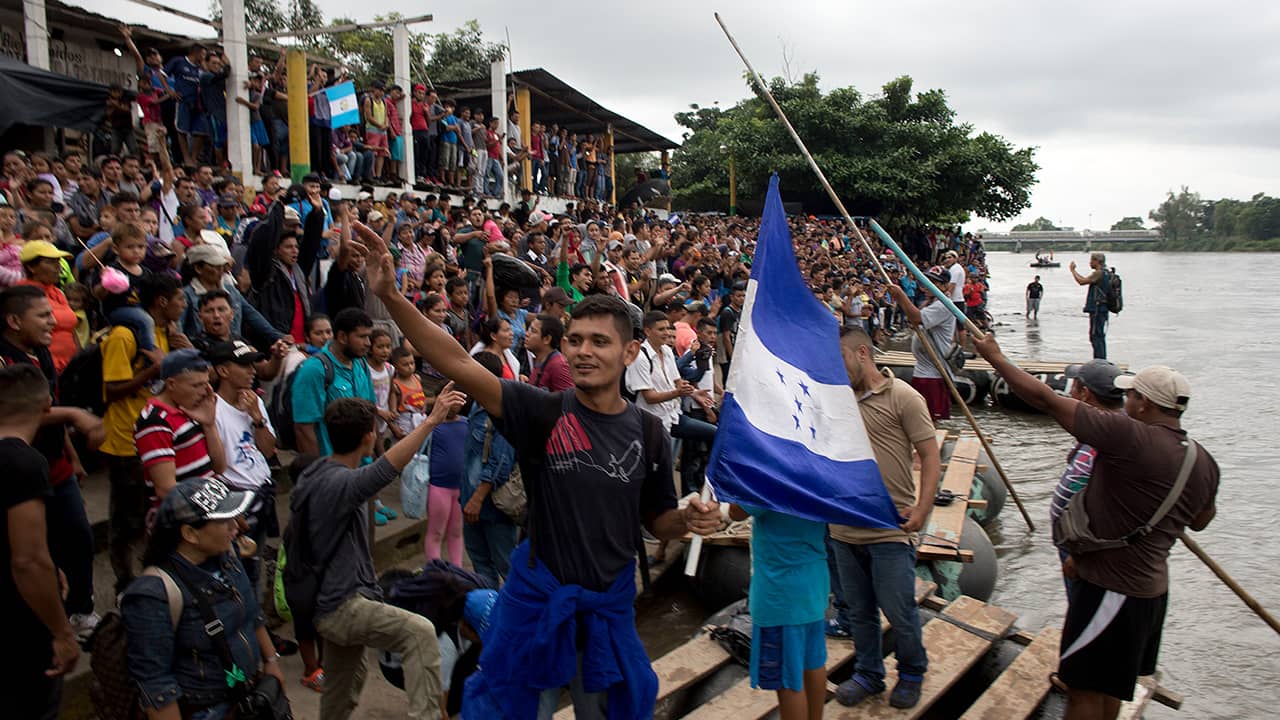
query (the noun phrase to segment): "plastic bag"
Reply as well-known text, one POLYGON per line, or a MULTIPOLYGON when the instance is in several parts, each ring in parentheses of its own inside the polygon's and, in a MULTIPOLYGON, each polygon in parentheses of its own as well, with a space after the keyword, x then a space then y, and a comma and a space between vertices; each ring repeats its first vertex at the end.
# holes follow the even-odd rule
POLYGON ((421 519, 426 517, 430 475, 429 462, 431 435, 430 434, 419 451, 402 470, 400 484, 400 498, 403 511, 411 519, 421 519))

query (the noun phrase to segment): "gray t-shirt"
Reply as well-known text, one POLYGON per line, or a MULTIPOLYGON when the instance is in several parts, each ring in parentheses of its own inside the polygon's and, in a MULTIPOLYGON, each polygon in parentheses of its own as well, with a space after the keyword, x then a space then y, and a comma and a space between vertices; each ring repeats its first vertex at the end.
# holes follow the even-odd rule
POLYGON ((444 107, 437 103, 430 105, 427 121, 427 129, 429 137, 434 137, 438 136, 439 124, 439 120, 432 121, 430 116, 439 116, 444 114, 444 107))
POLYGON ((316 620, 336 610, 347 600, 356 595, 379 601, 382 595, 378 585, 370 547, 367 504, 379 491, 397 478, 398 472, 384 457, 360 469, 352 469, 324 457, 307 468, 300 477, 290 503, 294 517, 306 503, 309 514, 308 537, 317 562, 333 554, 320 586, 316 607, 316 620))
MULTIPOLYGON (((955 321, 951 313, 942 302, 936 300, 921 310, 923 328, 927 333, 940 357, 944 357, 952 345, 956 327, 955 321)), ((914 377, 941 379, 941 374, 931 361, 928 352, 921 346, 919 335, 912 335, 912 350, 915 360, 914 377)))

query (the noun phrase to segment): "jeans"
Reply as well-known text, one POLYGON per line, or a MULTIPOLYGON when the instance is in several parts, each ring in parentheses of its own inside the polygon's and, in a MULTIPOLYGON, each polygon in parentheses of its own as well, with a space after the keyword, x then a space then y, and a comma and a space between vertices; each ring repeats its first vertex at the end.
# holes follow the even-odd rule
POLYGON ((355 594, 336 610, 320 618, 316 624, 324 643, 325 691, 320 700, 320 720, 344 720, 350 717, 358 704, 367 674, 367 646, 399 653, 402 658, 408 704, 407 717, 413 720, 439 720, 442 691, 439 647, 434 626, 424 616, 355 594))
POLYGON ((72 477, 53 487, 52 495, 46 498, 46 513, 50 553, 55 565, 63 571, 67 577, 68 593, 64 605, 68 614, 91 614, 94 608, 93 589, 93 572, 94 540, 92 528, 88 520, 77 477, 72 477))
POLYGON ((532 189, 536 192, 545 190, 546 176, 546 170, 545 161, 535 158, 531 160, 531 177, 533 185, 532 189))
POLYGON ((335 150, 334 154, 338 165, 338 171, 343 181, 350 182, 354 176, 351 170, 358 165, 359 159, 355 151, 351 150, 345 152, 341 150, 335 150))
MULTIPOLYGON (((578 652, 579 671, 570 682, 569 689, 575 718, 579 720, 605 720, 607 716, 607 692, 587 693, 583 685, 581 673, 582 653, 578 652)), ((562 688, 550 688, 543 691, 539 699, 538 720, 550 720, 554 716, 559 703, 562 688)))
POLYGON ((469 169, 473 194, 479 195, 484 194, 486 187, 486 174, 488 159, 485 149, 481 149, 474 151, 474 155, 469 159, 469 169))
POLYGON ((112 324, 125 326, 131 330, 140 349, 153 350, 157 349, 156 340, 156 330, 154 318, 146 311, 139 306, 131 305, 126 305, 114 309, 108 314, 108 318, 112 324))
POLYGON ((427 176, 429 148, 429 131, 425 130, 412 130, 412 138, 414 153, 415 178, 423 178, 427 176))
POLYGON ((115 589, 117 593, 123 592, 135 577, 133 551, 133 543, 142 538, 147 510, 146 493, 140 459, 136 456, 107 456, 108 472, 110 486, 109 507, 109 557, 116 579, 115 589))
POLYGON ((478 523, 463 523, 463 540, 467 555, 471 560, 475 573, 490 581, 495 587, 499 586, 510 570, 510 556, 517 543, 517 526, 505 516, 499 519, 488 519, 482 516, 478 523))
POLYGON ((852 618, 849 606, 845 601, 840 581, 836 556, 836 549, 840 542, 831 537, 828 530, 825 539, 827 554, 827 563, 829 575, 829 582, 832 592, 833 600, 832 605, 835 612, 835 619, 840 628, 847 632, 851 632, 852 618))
POLYGON ((1106 349, 1106 327, 1109 317, 1109 310, 1105 308, 1089 311, 1089 339, 1093 349, 1093 357, 1099 359, 1107 358, 1106 349))
POLYGON ((890 542, 857 545, 836 541, 834 545, 837 569, 844 601, 848 603, 851 622, 851 633, 855 647, 855 675, 867 689, 876 692, 883 690, 885 673, 879 612, 883 611, 894 629, 899 677, 906 679, 921 679, 928 668, 927 654, 923 645, 920 619, 914 596, 916 555, 914 547, 906 543, 890 542))
POLYGON ((486 194, 496 197, 501 193, 503 183, 502 176, 503 170, 501 160, 489 157, 486 173, 488 181, 486 194))
POLYGON ((374 158, 373 152, 368 150, 361 151, 356 150, 352 153, 356 158, 352 174, 353 180, 371 177, 374 158))

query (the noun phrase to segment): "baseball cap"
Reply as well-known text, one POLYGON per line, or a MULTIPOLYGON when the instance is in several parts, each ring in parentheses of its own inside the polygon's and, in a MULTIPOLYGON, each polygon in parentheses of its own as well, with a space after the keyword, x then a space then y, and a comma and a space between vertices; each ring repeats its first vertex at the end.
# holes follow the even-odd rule
POLYGON ((230 193, 226 193, 219 198, 218 205, 220 207, 235 207, 241 205, 239 198, 234 194, 230 193))
POLYGON ((685 304, 685 310, 689 313, 699 313, 706 314, 709 309, 706 303, 700 300, 693 301, 690 301, 685 304))
POLYGON ((1132 389, 1159 406, 1179 411, 1185 411, 1190 398, 1190 386, 1188 380, 1180 373, 1164 365, 1155 365, 1144 368, 1134 375, 1121 375, 1115 378, 1115 387, 1124 390, 1132 389))
POLYGON ((371 223, 375 223, 382 220, 385 217, 383 213, 377 210, 373 210, 368 213, 367 218, 367 222, 371 223))
POLYGON ((291 206, 285 206, 284 211, 284 221, 287 222, 301 223, 301 217, 297 209, 291 206))
POLYGON ((679 284, 679 280, 674 274, 668 273, 662 273, 658 278, 657 282, 660 284, 664 283, 668 283, 679 284))
POLYGON ((544 292, 542 296, 542 302, 544 306, 553 304, 566 306, 571 303, 571 299, 564 289, 557 287, 552 287, 544 292))
POLYGON ((498 597, 498 592, 494 590, 485 588, 480 588, 467 592, 462 616, 467 623, 478 635, 483 636, 489 625, 490 615, 498 597))
POLYGON ((949 272, 938 266, 935 266, 928 269, 924 274, 931 280, 941 283, 951 283, 951 276, 949 272))
POLYGON ((185 258, 193 266, 198 263, 213 265, 227 265, 232 264, 233 260, 223 248, 217 245, 207 244, 199 244, 191 247, 186 253, 185 258))
POLYGON ((609 241, 607 245, 607 250, 622 249, 625 247, 622 241, 618 239, 614 239, 609 241))
POLYGON ((329 190, 328 199, 331 201, 343 201, 343 196, 342 192, 338 187, 334 187, 329 190))
POLYGON ((163 359, 161 363, 160 374, 161 379, 168 379, 189 371, 207 371, 210 363, 193 348, 185 348, 169 352, 163 359))
POLYGON ((1122 370, 1112 362, 1102 359, 1094 359, 1086 363, 1068 365, 1064 371, 1066 377, 1080 380, 1094 395, 1104 399, 1119 400, 1123 398, 1123 390, 1117 388, 1115 382, 1116 378, 1123 374, 1122 370))
POLYGON ((413 90, 418 91, 426 91, 426 85, 421 83, 417 83, 413 85, 413 90))
POLYGON ((22 245, 20 256, 20 263, 27 263, 38 258, 47 258, 60 259, 73 257, 70 253, 60 250, 50 242, 41 240, 29 241, 22 245))
POLYGON ((361 191, 357 193, 356 200, 361 201, 372 199, 373 197, 372 193, 365 191, 361 191))
POLYGON ((210 364, 217 365, 232 362, 243 365, 249 365, 266 359, 266 355, 244 341, 237 340, 226 342, 220 342, 212 344, 207 351, 206 355, 210 364))
POLYGON ((533 227, 549 221, 551 219, 551 215, 540 210, 535 210, 529 214, 527 224, 529 227, 533 227))
POLYGON ((156 521, 159 526, 170 528, 212 520, 225 520, 240 516, 247 510, 253 499, 253 494, 228 488, 222 481, 212 478, 200 478, 180 482, 165 496, 158 510, 156 521))

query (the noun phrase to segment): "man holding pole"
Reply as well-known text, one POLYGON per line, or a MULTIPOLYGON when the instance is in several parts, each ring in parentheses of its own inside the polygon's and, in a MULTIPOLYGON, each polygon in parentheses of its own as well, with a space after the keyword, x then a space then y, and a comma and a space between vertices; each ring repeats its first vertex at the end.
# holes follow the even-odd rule
MULTIPOLYGON (((949 369, 936 367, 930 354, 921 341, 922 336, 930 342, 938 358, 945 358, 954 341, 956 329, 956 322, 947 306, 932 295, 926 295, 926 303, 919 309, 896 283, 890 283, 887 287, 902 310, 910 324, 920 326, 924 333, 916 333, 912 339, 912 350, 915 360, 911 385, 924 397, 933 420, 949 419, 952 399, 947 385, 941 373, 949 369)), ((941 268, 933 267, 925 275, 943 294, 951 290, 951 275, 941 268)))
POLYGON ((1190 388, 1185 376, 1165 366, 1151 366, 1134 375, 1116 376, 1114 386, 1124 391, 1124 413, 1107 412, 1070 397, 1063 397, 1007 359, 991 335, 974 341, 975 348, 1025 402, 1051 415, 1066 431, 1097 450, 1090 482, 1069 504, 1083 503, 1090 531, 1098 538, 1124 538, 1123 546, 1089 551, 1073 550, 1062 566, 1064 574, 1073 581, 1060 651, 1059 677, 1068 687, 1067 720, 1109 720, 1117 716, 1121 702, 1132 699, 1136 678, 1154 672, 1168 599, 1168 553, 1184 529, 1203 530, 1213 518, 1220 471, 1212 457, 1194 442, 1179 425, 1189 401, 1190 388), (1184 471, 1181 467, 1194 449, 1193 463, 1184 471), (1173 503, 1161 516, 1167 498, 1173 503))

